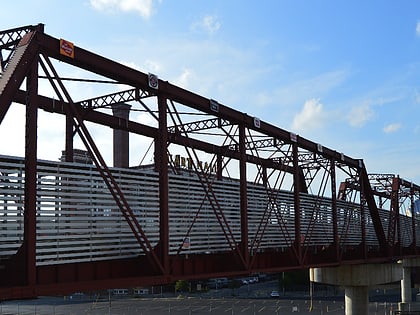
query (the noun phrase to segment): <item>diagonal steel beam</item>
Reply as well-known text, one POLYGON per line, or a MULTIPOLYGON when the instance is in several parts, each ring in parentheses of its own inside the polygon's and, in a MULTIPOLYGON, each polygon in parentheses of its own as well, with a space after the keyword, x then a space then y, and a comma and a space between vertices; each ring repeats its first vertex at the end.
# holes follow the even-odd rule
MULTIPOLYGON (((213 189, 210 174, 205 172, 203 168, 200 164, 197 165, 193 162, 193 167, 197 176, 197 177, 200 182, 206 197, 207 198, 225 237, 231 249, 237 256, 241 262, 244 268, 248 269, 248 262, 245 255, 241 251, 236 240, 228 221, 227 220, 220 205, 219 201, 213 189)), ((181 122, 180 114, 177 111, 173 102, 171 102, 173 110, 173 112, 169 111, 172 119, 175 124, 176 121, 181 122)), ((192 153, 191 153, 186 144, 184 144, 189 158, 194 161, 200 160, 199 159, 195 149, 191 149, 192 153)), ((189 139, 188 134, 184 129, 179 131, 185 134, 185 139, 189 139)), ((241 220, 242 218, 242 212, 241 214, 241 220)), ((178 124, 181 126, 183 124, 178 124)))
POLYGON ((81 139, 86 147, 100 174, 127 222, 145 254, 149 259, 152 264, 159 272, 164 273, 164 269, 148 239, 134 214, 118 184, 107 166, 87 128, 84 123, 73 102, 70 95, 59 78, 48 57, 44 55, 44 58, 53 75, 49 75, 49 71, 43 62, 40 63, 49 80, 61 101, 64 101, 53 79, 54 77, 62 92, 66 98, 69 105, 67 108, 68 113, 72 118, 77 131, 81 139))
POLYGON ((0 77, 0 123, 1 123, 13 100, 15 94, 18 90, 30 68, 33 61, 38 52, 38 46, 36 42, 32 40, 34 33, 32 32, 27 34, 22 38, 14 52, 12 57, 4 72, 0 77))
POLYGON ((371 187, 367 172, 364 163, 360 169, 361 191, 366 201, 369 209, 378 241, 381 248, 384 252, 388 252, 388 245, 382 223, 376 203, 374 199, 374 195, 371 187))

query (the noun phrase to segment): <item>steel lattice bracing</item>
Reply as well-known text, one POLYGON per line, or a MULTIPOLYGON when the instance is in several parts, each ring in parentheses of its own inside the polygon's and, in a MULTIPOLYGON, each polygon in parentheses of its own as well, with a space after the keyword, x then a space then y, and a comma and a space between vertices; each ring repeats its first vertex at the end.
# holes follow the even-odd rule
POLYGON ((417 254, 417 222, 412 210, 419 197, 420 188, 393 175, 369 175, 362 160, 352 158, 210 99, 178 87, 151 74, 146 74, 45 34, 42 25, 0 31, 2 65, 0 83, 0 123, 8 112, 12 102, 23 104, 26 110, 25 156, 11 158, 0 151, 0 219, 2 225, 0 243, 0 293, 3 299, 104 288, 168 283, 177 280, 241 275, 259 271, 271 272, 301 268, 365 262, 381 262, 417 254), (129 143, 140 148, 138 159, 127 166, 110 167, 89 128, 89 123, 134 135, 129 143), (37 160, 37 117, 40 112, 65 118, 65 142, 62 147, 49 149, 65 152, 61 161, 37 160), (138 113, 139 119, 124 118, 113 112, 122 102, 131 113, 138 113), (84 70, 82 78, 70 78, 61 64, 84 70), (77 82, 97 94, 81 97, 71 82, 77 82), (40 95, 37 84, 41 80, 49 84, 50 92, 40 95), (77 156, 75 139, 83 143, 83 164, 77 156))

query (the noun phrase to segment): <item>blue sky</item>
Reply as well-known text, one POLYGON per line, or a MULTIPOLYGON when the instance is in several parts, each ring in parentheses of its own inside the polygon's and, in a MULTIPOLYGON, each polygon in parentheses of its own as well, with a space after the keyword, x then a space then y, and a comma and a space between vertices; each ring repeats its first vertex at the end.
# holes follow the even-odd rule
MULTIPOLYGON (((84 0, 62 1, 43 0, 31 1, 16 0, 2 3, 1 30, 29 24, 45 23, 45 32, 56 37, 68 39, 77 45, 134 67, 142 71, 157 73, 159 77, 266 121, 355 158, 363 158, 370 173, 394 173, 420 184, 420 44, 420 2, 412 0, 402 1, 316 1, 284 0, 260 1, 219 0, 207 1, 185 0, 84 0)), ((12 155, 14 143, 6 143, 5 130, 15 123, 10 114, 0 128, 1 146, 9 148, 12 155)), ((40 153, 41 157, 56 159, 58 152, 49 157, 50 151, 40 153)))

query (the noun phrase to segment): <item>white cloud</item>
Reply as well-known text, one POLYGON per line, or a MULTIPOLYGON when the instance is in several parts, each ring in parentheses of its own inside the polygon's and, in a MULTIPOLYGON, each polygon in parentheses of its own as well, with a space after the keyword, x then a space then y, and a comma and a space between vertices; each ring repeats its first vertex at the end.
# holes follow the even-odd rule
POLYGON ((129 61, 121 61, 122 64, 133 69, 141 71, 142 70, 140 66, 139 67, 136 63, 129 61))
POLYGON ((144 18, 149 18, 152 13, 152 0, 90 0, 90 3, 94 9, 102 11, 113 11, 117 10, 127 12, 133 11, 139 14, 144 18))
POLYGON ((161 63, 149 59, 145 61, 145 64, 146 70, 151 72, 157 74, 161 72, 163 67, 162 67, 161 63))
POLYGON ((179 77, 174 80, 174 84, 179 86, 183 88, 188 88, 189 82, 192 75, 192 71, 189 69, 184 69, 179 77))
POLYGON ((393 124, 389 124, 383 128, 383 131, 386 133, 392 133, 397 131, 401 128, 401 124, 399 123, 391 123, 393 124))
POLYGON ((322 73, 316 76, 295 81, 279 88, 272 92, 276 99, 280 99, 282 104, 286 106, 293 106, 306 100, 315 95, 321 97, 343 84, 350 74, 350 71, 346 69, 340 69, 338 70, 322 73))
POLYGON ((0 146, 2 149, 2 154, 11 155, 24 156, 25 134, 25 106, 18 104, 12 103, 3 120, 0 126, 0 146))
POLYGON ((256 95, 256 104, 259 106, 265 106, 271 104, 273 101, 273 97, 269 92, 263 91, 265 92, 261 92, 256 95))
POLYGON ((206 15, 199 21, 193 24, 193 28, 203 30, 209 34, 213 34, 219 30, 221 26, 221 24, 218 17, 216 16, 210 15, 206 15))
POLYGON ((420 36, 420 21, 418 21, 416 27, 416 32, 417 36, 420 36))
POLYGON ((125 60, 130 60, 134 58, 146 61, 141 63, 142 71, 155 73, 162 79, 189 89, 194 92, 210 98, 214 98, 227 105, 234 107, 241 103, 249 104, 249 98, 243 103, 244 93, 232 93, 233 90, 244 89, 257 78, 261 76, 260 70, 249 66, 251 64, 255 65, 258 61, 255 51, 238 49, 222 42, 205 39, 193 41, 175 37, 166 39, 156 38, 146 41, 142 39, 135 41, 120 53, 124 55, 119 57, 125 60), (152 47, 159 47, 159 49, 143 49, 147 46, 152 47))
POLYGON ((306 101, 304 105, 302 110, 295 116, 293 120, 292 129, 300 132, 313 130, 319 128, 323 123, 325 119, 325 114, 323 110, 323 106, 318 99, 311 99, 306 101))
POLYGON ((371 108, 368 102, 359 106, 353 107, 347 117, 349 124, 354 127, 361 127, 374 116, 374 112, 371 108))

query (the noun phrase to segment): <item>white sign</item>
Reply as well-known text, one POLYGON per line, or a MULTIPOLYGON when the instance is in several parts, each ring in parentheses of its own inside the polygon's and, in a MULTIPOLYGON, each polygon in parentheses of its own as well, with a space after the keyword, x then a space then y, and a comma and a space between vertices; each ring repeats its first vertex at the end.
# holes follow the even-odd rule
POLYGON ((157 75, 150 73, 148 75, 148 81, 149 87, 154 89, 158 89, 158 81, 159 83, 158 77, 157 75))

